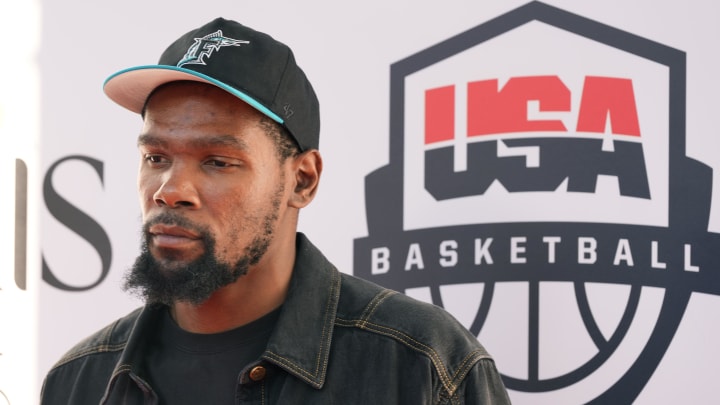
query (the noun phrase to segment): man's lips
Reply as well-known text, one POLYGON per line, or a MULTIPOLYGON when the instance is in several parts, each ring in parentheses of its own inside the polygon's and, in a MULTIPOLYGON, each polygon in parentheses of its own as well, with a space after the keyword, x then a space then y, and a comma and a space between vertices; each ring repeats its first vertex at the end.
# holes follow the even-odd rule
POLYGON ((156 224, 150 227, 148 230, 154 245, 159 248, 173 248, 175 249, 184 247, 201 239, 200 235, 197 233, 182 227, 171 225, 156 224))

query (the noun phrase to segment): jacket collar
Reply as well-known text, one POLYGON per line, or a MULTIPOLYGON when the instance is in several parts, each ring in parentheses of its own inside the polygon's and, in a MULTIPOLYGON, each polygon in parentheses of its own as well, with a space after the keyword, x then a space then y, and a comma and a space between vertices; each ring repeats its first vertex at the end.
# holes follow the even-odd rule
POLYGON ((120 338, 129 334, 120 358, 114 369, 100 404, 129 403, 128 395, 139 395, 144 399, 141 403, 139 399, 133 403, 157 404, 157 398, 155 394, 147 383, 141 376, 145 375, 145 358, 149 351, 148 346, 154 335, 161 315, 165 307, 157 305, 143 307, 139 314, 135 316, 136 312, 120 320, 111 333, 117 333, 120 338), (124 388, 130 385, 136 385, 140 390, 131 390, 124 388))
POLYGON ((321 388, 325 381, 330 348, 340 293, 341 280, 340 273, 302 233, 297 233, 296 258, 289 289, 276 326, 271 336, 263 358, 273 363, 316 388, 321 388))

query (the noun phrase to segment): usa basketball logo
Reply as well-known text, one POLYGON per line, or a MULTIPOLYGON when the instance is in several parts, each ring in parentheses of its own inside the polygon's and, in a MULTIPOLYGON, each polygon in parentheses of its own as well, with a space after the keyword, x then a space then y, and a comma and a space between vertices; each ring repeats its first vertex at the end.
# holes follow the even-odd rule
POLYGON ((390 163, 365 177, 368 236, 354 241, 354 274, 448 309, 492 351, 512 397, 536 403, 628 403, 635 399, 653 374, 673 338, 693 291, 720 295, 720 235, 708 231, 713 172, 707 165, 687 157, 685 149, 686 54, 682 51, 539 2, 532 2, 397 62, 390 67, 390 163))

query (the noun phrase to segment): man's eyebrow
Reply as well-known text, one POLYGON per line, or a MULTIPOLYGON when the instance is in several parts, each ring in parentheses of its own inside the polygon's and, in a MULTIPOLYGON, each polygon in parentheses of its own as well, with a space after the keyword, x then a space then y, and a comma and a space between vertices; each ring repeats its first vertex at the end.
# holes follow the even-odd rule
MULTIPOLYGON (((228 147, 240 150, 246 150, 248 147, 246 142, 231 135, 219 135, 215 136, 193 139, 187 142, 187 145, 193 148, 224 147, 228 147)), ((169 143, 166 139, 150 134, 142 134, 138 136, 137 146, 147 146, 168 147, 169 143)))
POLYGON ((189 142, 192 146, 199 147, 215 147, 219 146, 224 147, 228 147, 242 150, 246 150, 248 146, 246 142, 234 136, 230 135, 216 135, 218 136, 205 137, 193 140, 189 142))
POLYGON ((163 140, 156 136, 149 134, 139 134, 137 141, 137 146, 166 146, 167 142, 163 140))

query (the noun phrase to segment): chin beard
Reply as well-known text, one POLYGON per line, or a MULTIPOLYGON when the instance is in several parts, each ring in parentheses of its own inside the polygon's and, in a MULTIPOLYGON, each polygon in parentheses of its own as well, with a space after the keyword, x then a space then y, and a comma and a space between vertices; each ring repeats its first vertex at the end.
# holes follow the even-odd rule
POLYGON ((233 283, 248 272, 249 267, 257 263, 267 250, 273 232, 266 228, 264 233, 256 237, 246 249, 242 257, 233 264, 218 260, 215 248, 215 238, 205 229, 193 224, 185 218, 173 213, 163 213, 144 225, 141 252, 125 276, 123 290, 139 297, 149 304, 160 304, 171 305, 175 302, 182 301, 197 305, 205 301, 217 290, 233 283), (179 264, 170 260, 158 260, 149 252, 149 227, 158 223, 180 226, 197 232, 204 246, 202 255, 189 263, 179 264))

